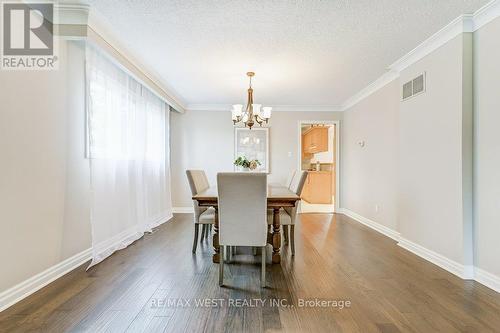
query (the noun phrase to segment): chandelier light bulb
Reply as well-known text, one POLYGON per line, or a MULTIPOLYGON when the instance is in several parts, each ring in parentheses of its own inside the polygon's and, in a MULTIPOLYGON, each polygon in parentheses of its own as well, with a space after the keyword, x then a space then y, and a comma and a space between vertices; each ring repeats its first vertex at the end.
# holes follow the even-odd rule
POLYGON ((253 114, 257 116, 260 116, 261 114, 261 104, 252 104, 253 108, 253 114))
POLYGON ((238 116, 239 118, 242 114, 243 105, 241 104, 235 104, 237 105, 233 105, 233 111, 234 115, 238 116))
POLYGON ((262 110, 263 110, 262 113, 262 117, 265 119, 267 119, 271 118, 272 107, 263 107, 262 110))

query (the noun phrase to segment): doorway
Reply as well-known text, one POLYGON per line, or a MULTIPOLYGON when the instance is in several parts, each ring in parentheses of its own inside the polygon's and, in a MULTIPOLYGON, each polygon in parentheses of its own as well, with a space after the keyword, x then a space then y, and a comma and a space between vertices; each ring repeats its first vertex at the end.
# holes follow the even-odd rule
POLYGON ((338 211, 339 198, 339 174, 338 170, 339 154, 339 121, 299 121, 299 161, 298 170, 307 171, 308 175, 301 196, 300 213, 333 213, 338 211))

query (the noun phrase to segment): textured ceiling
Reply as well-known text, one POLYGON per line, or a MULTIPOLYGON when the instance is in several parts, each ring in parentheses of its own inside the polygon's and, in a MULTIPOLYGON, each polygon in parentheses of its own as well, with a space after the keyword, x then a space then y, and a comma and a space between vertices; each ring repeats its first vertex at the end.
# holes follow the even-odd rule
POLYGON ((489 0, 322 0, 297 1, 285 0, 263 1, 155 0, 90 0, 84 2, 89 4, 108 21, 126 50, 142 63, 186 104, 231 104, 244 102, 247 82, 245 74, 249 69, 257 72, 254 81, 255 101, 267 105, 338 105, 384 73, 386 67, 463 13, 472 13, 489 0))

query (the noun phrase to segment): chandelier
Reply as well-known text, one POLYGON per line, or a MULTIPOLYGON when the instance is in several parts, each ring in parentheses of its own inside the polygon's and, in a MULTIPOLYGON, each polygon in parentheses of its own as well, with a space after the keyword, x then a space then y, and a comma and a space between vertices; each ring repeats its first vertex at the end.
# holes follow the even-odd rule
POLYGON ((251 129, 257 122, 261 127, 265 121, 266 125, 271 116, 272 107, 264 107, 260 104, 254 104, 253 100, 252 77, 256 74, 253 72, 247 72, 247 76, 249 77, 248 98, 246 108, 243 112, 243 104, 237 104, 232 106, 232 116, 233 124, 235 125, 240 122, 243 122, 245 126, 251 129))

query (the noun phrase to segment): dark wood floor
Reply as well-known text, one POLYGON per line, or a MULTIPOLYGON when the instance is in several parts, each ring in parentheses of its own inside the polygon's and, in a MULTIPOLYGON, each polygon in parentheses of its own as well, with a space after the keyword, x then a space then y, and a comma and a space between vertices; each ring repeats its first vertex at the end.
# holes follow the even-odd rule
POLYGON ((83 266, 0 314, 0 331, 5 332, 234 332, 276 332, 280 331, 299 332, 500 332, 500 294, 472 281, 463 281, 397 246, 395 242, 341 215, 304 214, 296 231, 296 255, 293 259, 285 246, 281 265, 267 265, 267 289, 259 288, 259 258, 245 253, 234 258, 242 263, 226 265, 226 287, 220 289, 217 282, 218 266, 211 261, 211 247, 208 241, 201 244, 196 255, 191 255, 192 217, 188 214, 179 214, 171 221, 124 250, 120 251, 87 272, 83 266), (330 307, 299 307, 301 300, 312 301, 316 299, 331 301, 330 307), (195 300, 212 299, 225 299, 224 304, 213 307, 196 307, 195 300), (251 301, 258 298, 266 302, 264 306, 254 303, 239 308, 237 301, 251 301), (344 308, 340 310, 340 303, 335 307, 334 301, 344 301, 344 308))

